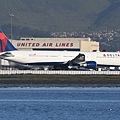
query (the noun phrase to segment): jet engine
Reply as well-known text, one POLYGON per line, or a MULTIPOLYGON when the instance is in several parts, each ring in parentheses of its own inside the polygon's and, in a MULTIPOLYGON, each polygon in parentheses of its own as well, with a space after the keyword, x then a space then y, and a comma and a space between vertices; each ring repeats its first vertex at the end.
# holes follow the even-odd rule
POLYGON ((90 69, 96 69, 97 67, 97 63, 94 61, 88 61, 80 66, 90 69))

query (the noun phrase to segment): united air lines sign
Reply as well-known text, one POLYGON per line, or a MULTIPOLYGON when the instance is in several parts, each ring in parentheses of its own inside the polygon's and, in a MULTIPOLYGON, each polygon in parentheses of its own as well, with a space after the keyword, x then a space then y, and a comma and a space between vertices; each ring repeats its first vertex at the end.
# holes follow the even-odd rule
POLYGON ((70 42, 71 43, 67 42, 62 42, 58 43, 60 42, 56 43, 53 43, 49 42, 51 43, 47 42, 40 43, 38 42, 17 42, 16 45, 17 43, 17 47, 22 47, 23 49, 23 47, 27 48, 25 47, 29 48, 27 47, 34 48, 51 48, 49 47, 55 48, 59 48, 57 47, 62 48, 66 47, 70 48, 74 47, 74 43, 70 42))

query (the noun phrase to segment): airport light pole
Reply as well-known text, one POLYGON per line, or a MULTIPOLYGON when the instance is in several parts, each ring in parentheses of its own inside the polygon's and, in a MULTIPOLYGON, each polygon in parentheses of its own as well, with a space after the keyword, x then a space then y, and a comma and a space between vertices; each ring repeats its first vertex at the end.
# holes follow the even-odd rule
POLYGON ((12 18, 15 16, 12 14, 10 14, 11 20, 11 41, 12 39, 12 18))

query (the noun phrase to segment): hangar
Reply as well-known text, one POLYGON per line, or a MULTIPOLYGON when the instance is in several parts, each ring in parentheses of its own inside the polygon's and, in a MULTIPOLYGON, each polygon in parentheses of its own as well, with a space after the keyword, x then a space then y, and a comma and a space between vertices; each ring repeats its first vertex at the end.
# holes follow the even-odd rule
POLYGON ((60 50, 75 51, 84 51, 82 52, 86 51, 87 52, 95 50, 99 51, 99 42, 94 41, 89 38, 22 38, 19 40, 13 40, 11 41, 12 43, 17 49, 22 50, 60 50))

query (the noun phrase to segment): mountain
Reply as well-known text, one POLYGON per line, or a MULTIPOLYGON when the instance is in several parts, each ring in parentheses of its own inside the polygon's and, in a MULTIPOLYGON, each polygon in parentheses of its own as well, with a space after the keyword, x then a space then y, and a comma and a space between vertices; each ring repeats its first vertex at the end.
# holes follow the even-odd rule
POLYGON ((120 1, 118 0, 112 0, 110 5, 100 13, 97 15, 97 19, 94 21, 94 25, 97 25, 95 26, 102 28, 100 27, 104 27, 103 26, 107 28, 112 29, 116 28, 116 29, 120 28, 120 22, 119 24, 120 18, 120 1))
POLYGON ((120 0, 9 0, 11 1, 5 0, 1 0, 0 5, 1 8, 0 13, 0 25, 1 29, 7 33, 9 37, 10 36, 11 26, 11 20, 12 18, 12 23, 13 33, 16 38, 18 38, 22 36, 37 36, 39 33, 44 36, 50 36, 49 32, 56 32, 65 31, 69 32, 76 31, 86 31, 104 29, 113 29, 120 28, 119 19, 120 21, 120 0), (10 17, 10 13, 11 14, 15 15, 12 17, 10 17))

